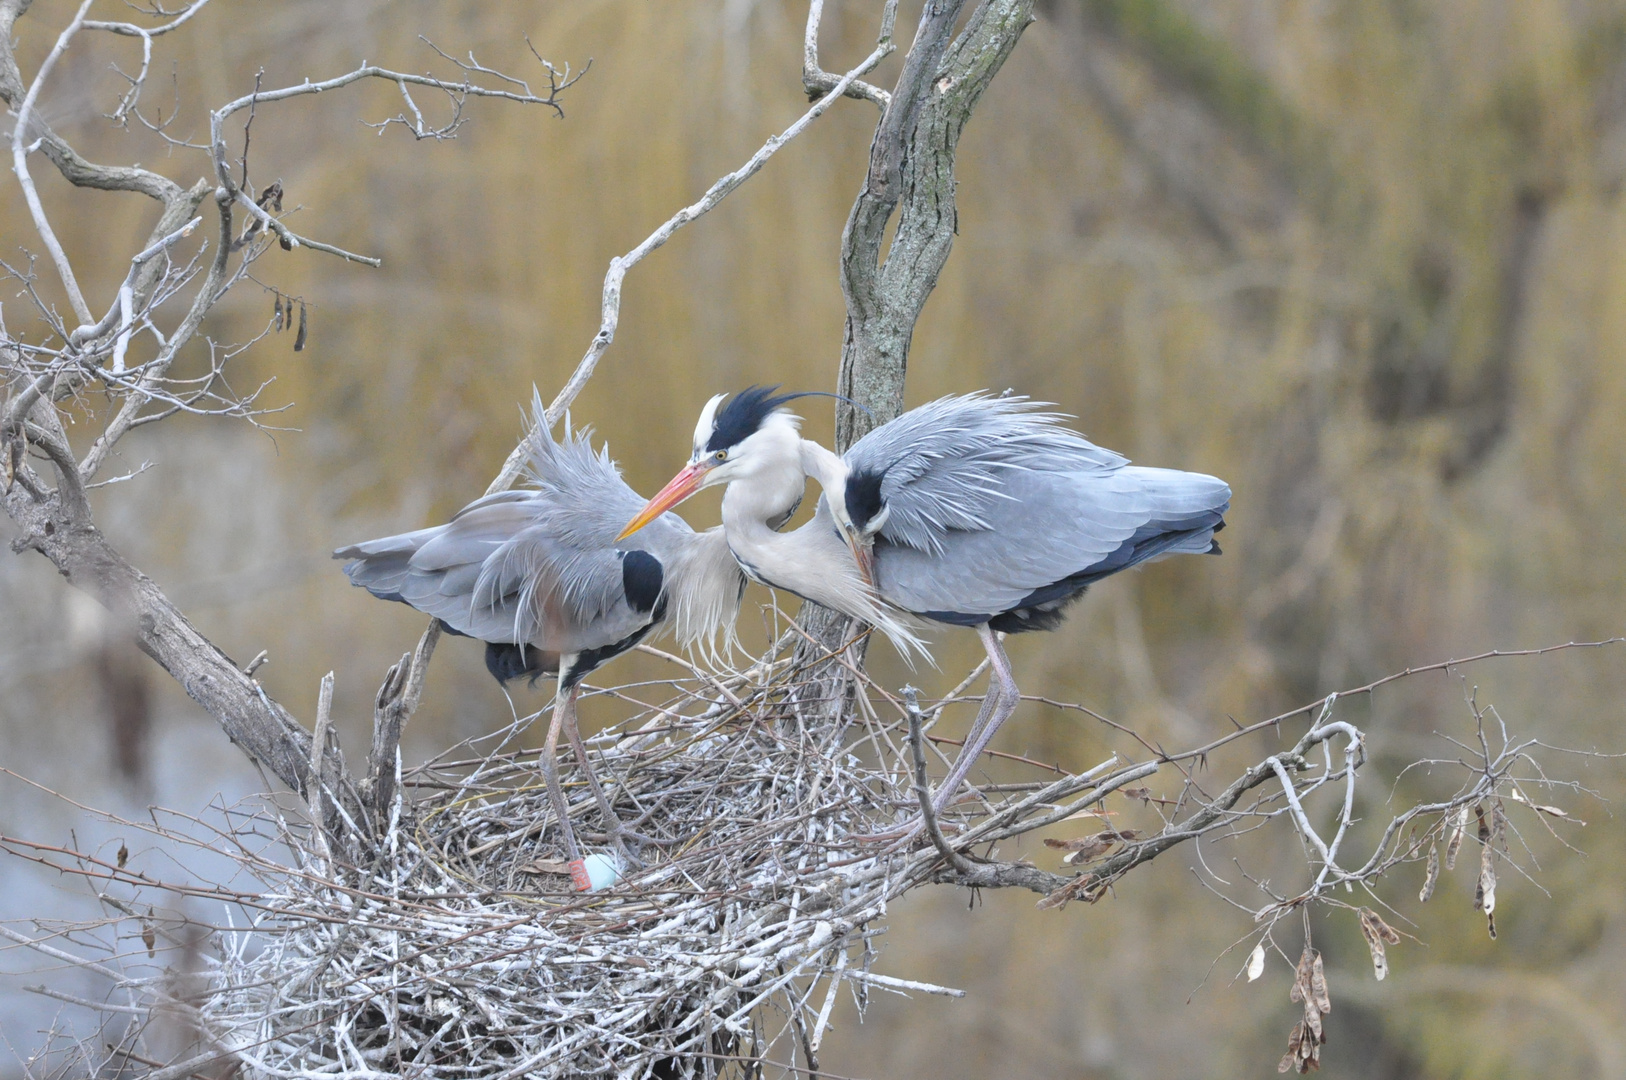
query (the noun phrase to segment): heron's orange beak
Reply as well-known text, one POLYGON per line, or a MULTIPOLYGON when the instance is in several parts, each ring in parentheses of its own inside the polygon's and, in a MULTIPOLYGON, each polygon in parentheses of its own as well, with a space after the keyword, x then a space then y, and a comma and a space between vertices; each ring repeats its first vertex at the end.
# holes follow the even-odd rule
POLYGON ((695 494, 700 488, 706 469, 690 464, 682 470, 650 500, 639 514, 633 518, 614 540, 618 542, 632 535, 673 507, 695 494))

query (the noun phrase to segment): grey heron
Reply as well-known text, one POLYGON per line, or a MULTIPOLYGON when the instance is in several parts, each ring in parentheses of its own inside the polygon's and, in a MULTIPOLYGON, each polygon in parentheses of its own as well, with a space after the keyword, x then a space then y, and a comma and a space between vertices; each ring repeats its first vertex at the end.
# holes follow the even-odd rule
POLYGON ((486 666, 501 684, 522 676, 557 675, 554 707, 541 764, 571 862, 581 858, 557 770, 557 741, 562 730, 569 739, 618 847, 623 829, 592 770, 576 722, 575 705, 581 679, 656 631, 670 626, 683 645, 711 644, 719 632, 730 634, 745 583, 720 527, 697 533, 675 514, 660 515, 636 544, 616 544, 616 533, 645 501, 625 483, 607 452, 594 453, 585 429, 554 440, 537 401, 526 472, 532 487, 490 494, 467 505, 446 524, 338 548, 333 557, 353 560, 343 568, 350 580, 380 598, 401 602, 440 620, 449 632, 486 642, 486 666))
POLYGON ((1178 553, 1220 553, 1213 534, 1223 527, 1231 492, 1223 481, 1204 474, 1138 466, 1061 425, 1061 418, 1022 396, 945 396, 872 430, 840 457, 799 434, 799 419, 782 407, 794 397, 754 386, 730 398, 713 397, 701 413, 689 462, 622 532, 623 539, 702 488, 726 484, 721 513, 727 542, 748 576, 877 626, 907 655, 920 647, 909 618, 976 628, 991 665, 990 687, 955 764, 931 801, 938 811, 947 804, 1020 698, 999 634, 1054 629, 1067 608, 1095 581, 1150 560, 1178 553), (812 521, 786 534, 770 527, 800 496, 805 476, 818 480, 824 492, 812 521))

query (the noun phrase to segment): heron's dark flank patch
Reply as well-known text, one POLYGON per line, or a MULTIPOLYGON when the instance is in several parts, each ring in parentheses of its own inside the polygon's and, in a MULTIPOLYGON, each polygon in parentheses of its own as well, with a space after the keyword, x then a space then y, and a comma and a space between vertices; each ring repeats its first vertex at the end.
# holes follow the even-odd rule
POLYGON ((656 602, 651 613, 651 621, 619 641, 600 648, 587 650, 577 655, 576 662, 563 677, 563 687, 568 691, 598 667, 640 643, 658 623, 665 619, 668 599, 662 594, 656 602))
POLYGON ((1067 608, 1083 596, 1088 586, 1080 584, 1075 591, 1064 593, 1056 598, 1028 606, 1019 607, 1000 614, 989 620, 989 625, 992 629, 1009 634, 1034 631, 1047 631, 1057 629, 1065 619, 1067 608))
POLYGON ((881 474, 870 472, 854 472, 848 477, 845 493, 845 504, 848 515, 854 526, 861 530, 880 512, 882 505, 880 490, 882 478, 881 474))
POLYGON ((662 566, 658 559, 643 550, 633 550, 624 553, 622 559, 623 589, 629 605, 638 613, 647 614, 653 610, 661 594, 664 576, 662 566))

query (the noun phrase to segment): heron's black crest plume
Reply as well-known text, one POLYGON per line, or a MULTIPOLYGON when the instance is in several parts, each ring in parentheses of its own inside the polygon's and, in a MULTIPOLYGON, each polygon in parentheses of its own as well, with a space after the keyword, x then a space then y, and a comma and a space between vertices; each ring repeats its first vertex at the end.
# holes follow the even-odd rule
POLYGON ((840 400, 869 413, 862 405, 840 394, 817 391, 796 392, 778 395, 779 383, 771 386, 753 385, 730 397, 718 410, 714 417, 711 434, 705 448, 709 452, 729 449, 756 432, 767 417, 776 409, 792 400, 812 396, 824 396, 840 400))

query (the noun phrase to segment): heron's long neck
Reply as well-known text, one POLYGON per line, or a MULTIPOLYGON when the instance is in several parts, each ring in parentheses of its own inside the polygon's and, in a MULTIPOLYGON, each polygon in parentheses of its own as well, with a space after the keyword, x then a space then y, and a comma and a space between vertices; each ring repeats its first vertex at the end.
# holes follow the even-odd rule
POLYGON ((801 439, 798 448, 801 468, 805 475, 817 481, 822 489, 824 499, 831 504, 832 511, 844 503, 846 483, 851 470, 843 459, 820 444, 811 440, 801 439))
POLYGON ((808 526, 786 533, 777 532, 769 525, 787 511, 800 496, 804 481, 800 466, 793 459, 776 467, 762 468, 728 483, 722 502, 722 520, 729 547, 748 573, 768 584, 809 596, 810 579, 817 577, 823 560, 809 538, 801 535, 808 526))
POLYGON ((720 633, 725 649, 734 642, 734 626, 744 586, 744 578, 730 549, 724 529, 720 526, 689 535, 671 560, 665 584, 672 608, 668 615, 679 643, 685 647, 699 646, 702 650, 715 651, 720 633))
MULTIPOLYGON (((791 532, 775 532, 768 524, 790 504, 785 495, 792 482, 799 486, 805 474, 820 478, 822 473, 829 473, 830 465, 792 445, 785 456, 795 480, 785 480, 781 469, 762 469, 731 481, 725 492, 722 505, 723 526, 731 550, 749 573, 766 584, 793 592, 814 602, 879 627, 904 653, 922 648, 919 641, 880 600, 874 590, 864 583, 854 558, 836 528, 828 506, 822 499, 813 519, 791 532)), ((828 451, 824 451, 843 471, 845 466, 828 451)))

